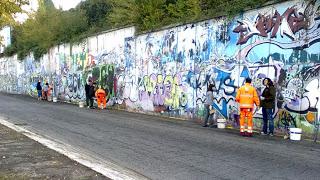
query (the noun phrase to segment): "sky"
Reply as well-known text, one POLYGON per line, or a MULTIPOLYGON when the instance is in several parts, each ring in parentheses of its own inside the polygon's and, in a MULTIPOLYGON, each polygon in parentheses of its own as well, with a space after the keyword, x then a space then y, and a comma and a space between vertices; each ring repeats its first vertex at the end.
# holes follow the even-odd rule
POLYGON ((56 8, 62 7, 61 8, 64 10, 70 10, 68 9, 73 8, 82 1, 85 1, 83 0, 52 0, 52 1, 54 4, 56 8))
MULTIPOLYGON (((52 0, 56 8, 61 8, 64 10, 68 10, 75 7, 78 4, 82 1, 86 1, 84 0, 52 0)), ((11 41, 10 38, 11 36, 10 29, 9 27, 5 27, 2 29, 0 29, 0 37, 2 37, 0 40, 2 44, 4 45, 0 45, 0 53, 4 52, 3 51, 3 46, 7 46, 10 45, 11 41)), ((36 11, 38 7, 38 0, 29 0, 29 5, 26 5, 22 7, 22 9, 28 12, 36 11)), ((15 20, 21 23, 23 23, 28 17, 28 15, 24 13, 17 13, 15 16, 15 20)))
MULTIPOLYGON (((75 7, 77 5, 82 1, 86 1, 84 0, 52 0, 52 1, 57 9, 62 8, 64 10, 68 10, 75 7)), ((29 0, 30 5, 26 5, 22 7, 23 9, 29 12, 34 11, 36 11, 38 7, 38 0, 29 0)), ((25 14, 17 13, 15 19, 20 22, 23 22, 29 17, 25 14)))
MULTIPOLYGON (((29 12, 36 11, 38 7, 38 3, 37 0, 29 0, 29 5, 26 5, 22 6, 22 9, 25 11, 29 12)), ((16 13, 15 16, 15 20, 22 23, 23 22, 28 18, 28 15, 24 13, 16 13)))

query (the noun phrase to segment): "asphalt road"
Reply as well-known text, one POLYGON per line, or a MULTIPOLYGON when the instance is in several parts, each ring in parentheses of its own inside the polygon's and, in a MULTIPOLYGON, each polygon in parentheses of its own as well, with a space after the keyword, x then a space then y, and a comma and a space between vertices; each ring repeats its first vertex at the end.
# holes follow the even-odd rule
POLYGON ((320 179, 320 145, 307 141, 293 142, 277 137, 268 137, 257 135, 252 138, 240 137, 236 131, 205 128, 191 121, 170 120, 159 117, 130 113, 121 111, 107 110, 103 111, 79 108, 73 105, 38 101, 26 96, 0 94, 0 115, 12 123, 23 126, 30 131, 50 137, 58 141, 66 143, 81 150, 81 152, 90 154, 98 157, 104 161, 110 161, 147 177, 151 179, 229 179, 320 179))

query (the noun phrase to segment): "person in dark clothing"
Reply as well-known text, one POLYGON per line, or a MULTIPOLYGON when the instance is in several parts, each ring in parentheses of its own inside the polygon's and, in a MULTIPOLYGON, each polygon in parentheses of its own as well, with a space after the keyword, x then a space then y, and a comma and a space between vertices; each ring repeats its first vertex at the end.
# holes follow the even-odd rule
POLYGON ((36 86, 38 96, 38 100, 41 100, 42 96, 42 90, 41 81, 39 80, 36 86))
POLYGON ((272 115, 273 117, 273 112, 275 105, 276 90, 271 79, 267 78, 266 77, 263 81, 263 83, 265 86, 265 88, 262 93, 261 98, 261 104, 263 116, 263 131, 260 133, 263 135, 267 135, 268 133, 268 122, 269 124, 269 135, 272 136, 273 136, 274 132, 274 121, 272 115))
POLYGON ((86 104, 89 109, 90 106, 90 99, 89 95, 90 87, 92 86, 92 82, 90 79, 87 84, 86 82, 85 88, 86 100, 86 104))
POLYGON ((95 83, 92 84, 91 82, 91 86, 90 84, 88 94, 89 101, 89 105, 90 103, 89 108, 93 109, 94 108, 93 105, 94 99, 93 99, 95 96, 95 83))

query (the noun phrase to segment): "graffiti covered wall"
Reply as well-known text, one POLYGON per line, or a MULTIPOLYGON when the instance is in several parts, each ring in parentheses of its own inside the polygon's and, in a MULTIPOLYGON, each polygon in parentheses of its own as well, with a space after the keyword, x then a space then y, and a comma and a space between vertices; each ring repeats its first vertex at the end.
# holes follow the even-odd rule
MULTIPOLYGON (((203 105, 208 84, 213 82, 216 86, 214 105, 217 117, 227 118, 229 126, 238 126, 237 118, 238 108, 235 102, 235 95, 238 88, 243 84, 246 77, 251 77, 259 93, 263 90, 262 80, 267 76, 274 81, 277 91, 277 101, 274 113, 276 127, 280 131, 289 126, 302 127, 305 132, 312 133, 316 113, 319 108, 320 84, 320 1, 313 0, 309 1, 296 0, 274 5, 244 13, 230 21, 223 18, 210 20, 194 24, 190 24, 151 33, 135 36, 133 27, 101 34, 87 39, 79 45, 64 44, 53 48, 37 63, 30 54, 24 62, 18 62, 15 57, 0 60, 1 76, 1 89, 33 95, 35 91, 34 87, 37 80, 48 81, 53 85, 53 95, 64 101, 77 101, 85 99, 84 84, 88 79, 92 79, 105 88, 109 93, 109 105, 121 105, 128 109, 143 112, 152 112, 191 119, 202 117, 204 109, 203 105)), ((256 129, 261 127, 261 111, 256 111, 255 116, 256 129)))

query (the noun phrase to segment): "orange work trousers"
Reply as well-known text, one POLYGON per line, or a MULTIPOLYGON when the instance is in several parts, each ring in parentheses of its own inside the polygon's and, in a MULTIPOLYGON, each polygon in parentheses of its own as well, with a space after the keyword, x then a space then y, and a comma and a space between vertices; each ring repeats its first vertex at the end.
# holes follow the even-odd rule
POLYGON ((240 111, 240 132, 244 132, 247 131, 248 133, 252 133, 253 131, 253 109, 249 108, 241 108, 240 111), (247 127, 246 129, 245 119, 247 119, 247 127))
POLYGON ((106 98, 104 97, 100 97, 98 96, 97 100, 98 108, 105 109, 106 107, 106 98), (103 105, 103 107, 100 106, 103 105))

